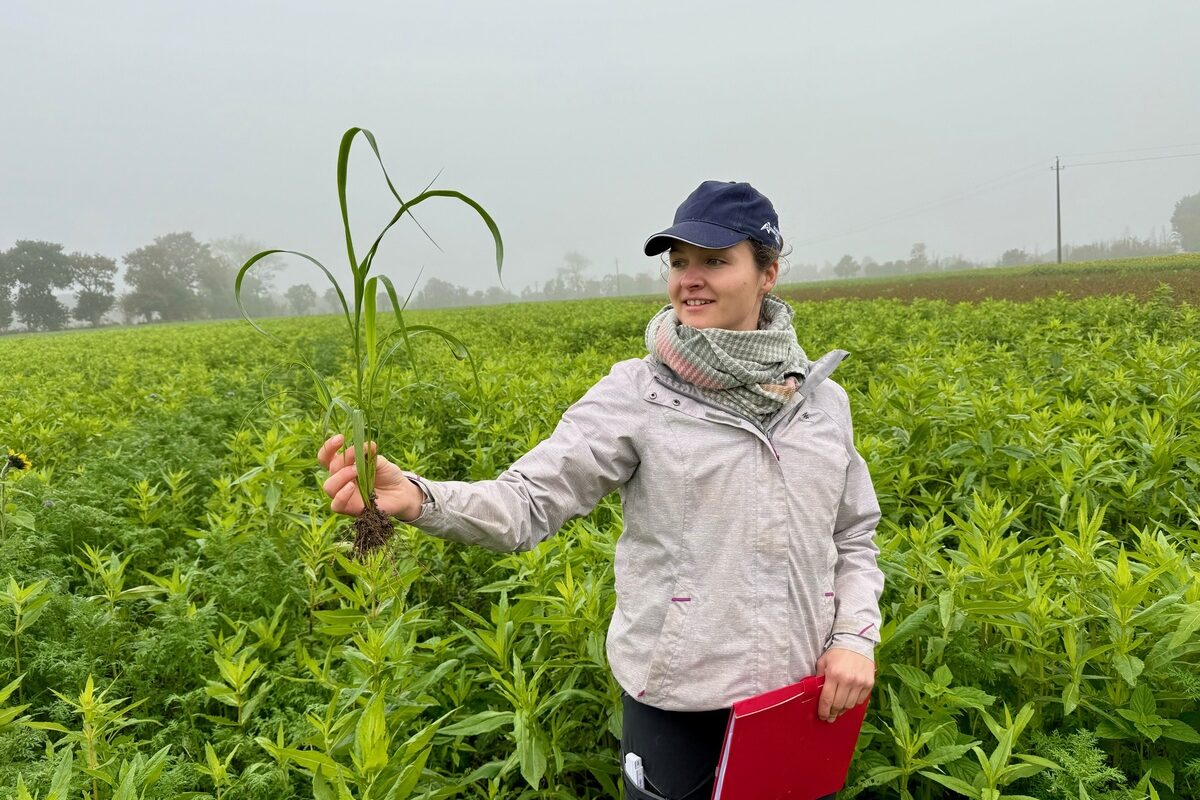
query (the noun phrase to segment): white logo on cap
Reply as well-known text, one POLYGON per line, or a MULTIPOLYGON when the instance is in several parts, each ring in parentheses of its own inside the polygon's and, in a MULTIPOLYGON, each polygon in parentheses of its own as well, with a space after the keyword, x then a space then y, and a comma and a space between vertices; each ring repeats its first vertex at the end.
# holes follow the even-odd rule
POLYGON ((777 244, 781 242, 781 235, 778 229, 768 221, 759 230, 765 230, 771 233, 775 237, 777 244))

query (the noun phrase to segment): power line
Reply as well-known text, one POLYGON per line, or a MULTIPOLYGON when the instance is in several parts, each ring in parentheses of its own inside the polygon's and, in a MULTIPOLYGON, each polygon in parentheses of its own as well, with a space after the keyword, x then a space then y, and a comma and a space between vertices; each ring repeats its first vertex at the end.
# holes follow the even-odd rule
MULTIPOLYGON (((882 225, 916 216, 982 193, 1000 188, 1026 176, 1034 170, 1043 167, 1045 160, 1040 160, 1017 170, 981 183, 955 194, 903 210, 886 214, 862 225, 829 235, 793 243, 795 249, 842 238, 869 230, 882 225)), ((1174 154, 1078 163, 1060 165, 1059 170, 1068 168, 1194 157, 1200 156, 1200 152, 1174 154)), ((1200 143, 1074 154, 1068 158, 1088 155, 1115 154, 1125 152, 1140 152, 1187 147, 1200 147, 1200 143)))
POLYGON ((1136 162, 1193 157, 1200 156, 1200 152, 1195 153, 1177 154, 1173 155, 1151 156, 1139 158, 1088 162, 1064 165, 1064 168, 1069 167, 1076 167, 1136 162))
POLYGON ((1188 144, 1168 145, 1117 150, 1097 151, 1063 154, 1061 158, 1069 158, 1102 155, 1109 155, 1122 153, 1145 152, 1160 150, 1180 149, 1185 148, 1200 147, 1200 143, 1192 143, 1188 144))

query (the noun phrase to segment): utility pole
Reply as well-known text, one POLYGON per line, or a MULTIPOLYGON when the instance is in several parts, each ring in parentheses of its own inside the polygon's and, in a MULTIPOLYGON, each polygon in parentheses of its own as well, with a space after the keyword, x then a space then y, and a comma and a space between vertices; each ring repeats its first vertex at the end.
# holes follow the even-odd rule
POLYGON ((614 258, 614 262, 616 275, 616 279, 617 297, 621 296, 621 287, 619 267, 619 259, 614 258))
POLYGON ((1060 176, 1061 168, 1058 155, 1056 156, 1055 165, 1052 169, 1056 172, 1056 209, 1057 231, 1057 263, 1062 264, 1061 207, 1060 176))

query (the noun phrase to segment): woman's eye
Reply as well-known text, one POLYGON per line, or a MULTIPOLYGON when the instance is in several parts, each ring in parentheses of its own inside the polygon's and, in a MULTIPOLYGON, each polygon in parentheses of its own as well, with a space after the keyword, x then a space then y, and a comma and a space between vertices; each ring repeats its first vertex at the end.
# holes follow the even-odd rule
POLYGON ((717 258, 711 258, 707 260, 707 266, 720 266, 724 264, 724 260, 717 258))
POLYGON ((682 269, 686 267, 686 262, 675 260, 670 263, 671 269, 682 269))

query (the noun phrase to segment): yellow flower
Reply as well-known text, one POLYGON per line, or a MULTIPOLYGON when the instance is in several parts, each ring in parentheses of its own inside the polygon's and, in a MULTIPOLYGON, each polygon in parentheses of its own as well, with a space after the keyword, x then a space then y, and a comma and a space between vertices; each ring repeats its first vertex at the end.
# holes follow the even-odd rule
POLYGON ((7 461, 9 469, 18 470, 27 470, 31 468, 31 463, 28 457, 25 453, 15 451, 9 447, 7 454, 7 461))

